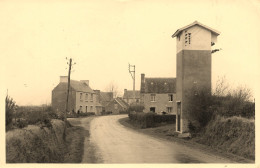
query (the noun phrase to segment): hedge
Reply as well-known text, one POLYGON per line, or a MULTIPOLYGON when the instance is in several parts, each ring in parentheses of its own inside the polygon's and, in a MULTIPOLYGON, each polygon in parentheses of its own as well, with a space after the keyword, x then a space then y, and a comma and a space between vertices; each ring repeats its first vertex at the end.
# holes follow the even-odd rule
POLYGON ((176 116, 174 115, 159 115, 155 113, 151 112, 146 113, 142 112, 131 112, 130 114, 129 112, 129 117, 130 121, 131 121, 137 126, 141 128, 146 128, 155 127, 156 125, 156 124, 164 122, 171 123, 175 123, 176 116))

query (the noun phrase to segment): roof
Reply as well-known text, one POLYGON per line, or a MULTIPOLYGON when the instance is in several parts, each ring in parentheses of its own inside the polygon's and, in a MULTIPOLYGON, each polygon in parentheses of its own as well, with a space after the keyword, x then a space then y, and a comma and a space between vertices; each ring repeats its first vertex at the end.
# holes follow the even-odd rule
MULTIPOLYGON (((76 91, 91 93, 95 93, 88 85, 84 83, 79 81, 71 80, 70 83, 71 88, 76 91)), ((53 91, 56 90, 67 90, 68 83, 64 82, 62 82, 58 84, 53 90, 53 91)))
POLYGON ((90 85, 88 85, 83 82, 72 80, 70 82, 71 87, 76 91, 86 92, 91 93, 96 93, 88 86, 90 85))
MULTIPOLYGON (((134 91, 132 90, 126 90, 124 93, 123 98, 126 99, 133 99, 134 97, 134 91)), ((135 97, 136 99, 140 99, 140 91, 139 90, 135 90, 135 97)))
POLYGON ((124 108, 128 108, 129 106, 123 99, 118 97, 118 98, 113 99, 118 103, 118 104, 124 108))
POLYGON ((220 32, 209 27, 200 23, 201 22, 196 21, 192 23, 177 30, 172 36, 172 38, 173 38, 178 35, 184 30, 188 28, 193 26, 198 25, 208 30, 217 35, 221 34, 220 33, 220 32))
POLYGON ((143 93, 172 93, 176 93, 176 78, 145 78, 144 89, 142 92, 143 93))
POLYGON ((113 98, 113 92, 100 92, 100 100, 103 101, 107 102, 112 100, 113 98))

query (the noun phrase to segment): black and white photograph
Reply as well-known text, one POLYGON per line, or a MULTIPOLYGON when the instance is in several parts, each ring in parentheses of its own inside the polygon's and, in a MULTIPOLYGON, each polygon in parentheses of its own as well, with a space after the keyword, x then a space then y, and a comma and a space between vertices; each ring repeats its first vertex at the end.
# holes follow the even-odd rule
POLYGON ((200 0, 196 1, 156 0, 58 0, 51 1, 40 0, 0 0, 0 46, 1 64, 0 69, 1 85, 1 152, 0 157, 1 167, 74 166, 143 167, 159 166, 174 167, 259 167, 257 156, 257 141, 256 102, 259 97, 260 61, 260 0, 200 0))

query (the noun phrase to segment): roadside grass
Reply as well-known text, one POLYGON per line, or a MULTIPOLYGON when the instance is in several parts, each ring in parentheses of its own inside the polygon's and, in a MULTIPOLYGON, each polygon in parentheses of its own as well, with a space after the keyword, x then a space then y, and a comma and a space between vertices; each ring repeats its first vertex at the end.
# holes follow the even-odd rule
MULTIPOLYGON (((95 146, 91 143, 90 138, 90 124, 91 120, 99 116, 88 116, 90 117, 82 118, 69 118, 68 120, 74 127, 78 127, 83 129, 83 133, 81 129, 78 134, 75 136, 80 136, 80 138, 76 138, 79 140, 74 140, 74 143, 76 143, 77 147, 76 146, 77 150, 73 149, 71 150, 75 150, 75 152, 71 151, 71 153, 77 153, 73 155, 80 157, 81 158, 80 161, 82 163, 102 163, 101 159, 97 156, 95 146), (84 124, 82 124, 83 121, 81 120, 84 120, 84 124), (83 138, 82 140, 82 135, 84 135, 83 138)), ((70 137, 74 139, 75 137, 71 134, 72 136, 70 137)), ((76 160, 79 161, 79 160, 80 159, 76 160)))
POLYGON ((200 132, 199 135, 192 139, 194 141, 203 144, 231 153, 244 157, 248 159, 255 160, 255 126, 254 119, 248 119, 240 117, 235 116, 226 118, 218 116, 217 118, 209 122, 206 128, 200 132))
POLYGON ((81 163, 84 150, 84 139, 87 134, 84 128, 77 126, 73 126, 72 127, 70 123, 66 123, 67 128, 66 131, 66 140, 63 139, 64 127, 65 125, 63 121, 59 120, 51 120, 51 127, 43 127, 39 125, 29 125, 23 128, 22 129, 18 128, 11 130, 6 133, 6 162, 9 163, 81 163))
POLYGON ((75 126, 73 126, 67 129, 66 142, 66 153, 64 157, 64 163, 79 163, 82 161, 82 157, 84 152, 84 147, 83 149, 84 144, 84 140, 87 133, 86 132, 83 127, 75 126))

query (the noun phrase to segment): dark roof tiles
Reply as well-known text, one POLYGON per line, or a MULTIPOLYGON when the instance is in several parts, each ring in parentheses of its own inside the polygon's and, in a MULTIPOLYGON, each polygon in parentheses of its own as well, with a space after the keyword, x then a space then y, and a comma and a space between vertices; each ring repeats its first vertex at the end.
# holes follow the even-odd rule
POLYGON ((142 92, 147 93, 176 93, 176 78, 145 78, 145 81, 144 86, 145 84, 144 91, 142 92))

